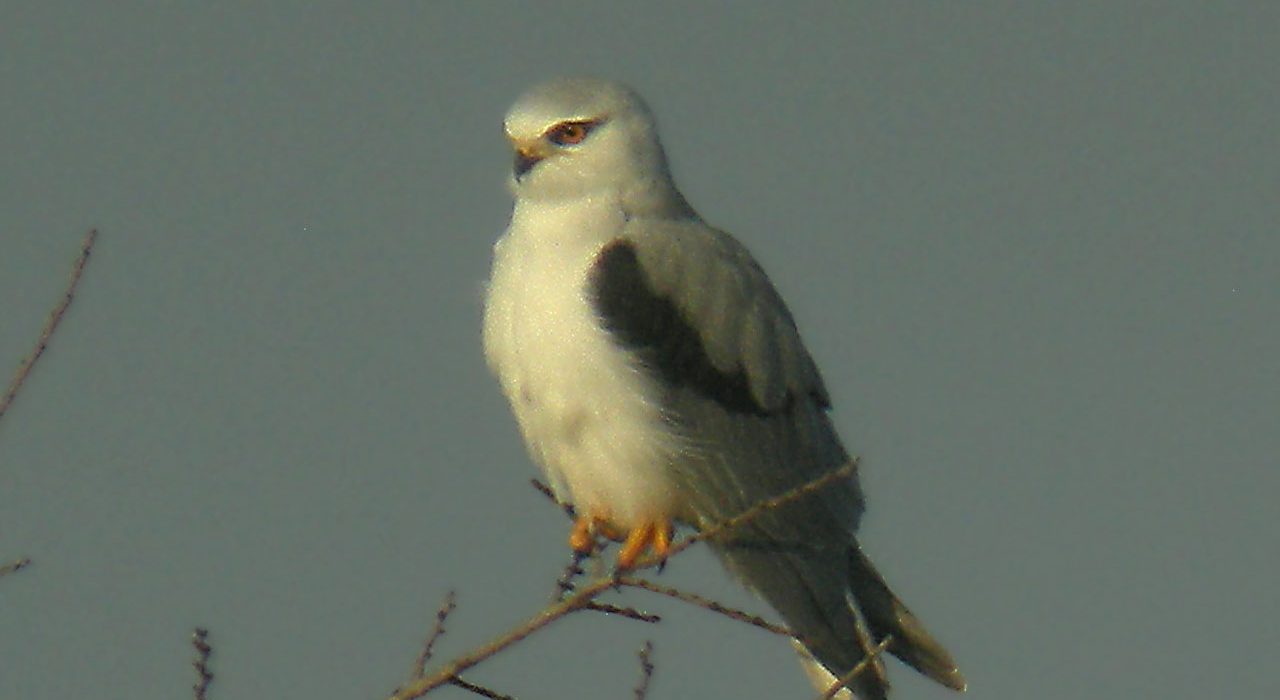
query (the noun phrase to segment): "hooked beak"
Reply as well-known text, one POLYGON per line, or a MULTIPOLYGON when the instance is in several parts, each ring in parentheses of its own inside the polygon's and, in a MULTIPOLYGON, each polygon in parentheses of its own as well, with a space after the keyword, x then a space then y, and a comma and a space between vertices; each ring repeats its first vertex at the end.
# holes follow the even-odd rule
POLYGON ((514 142, 515 151, 514 164, 514 175, 517 181, 521 180, 537 163, 546 157, 547 153, 538 142, 514 142))

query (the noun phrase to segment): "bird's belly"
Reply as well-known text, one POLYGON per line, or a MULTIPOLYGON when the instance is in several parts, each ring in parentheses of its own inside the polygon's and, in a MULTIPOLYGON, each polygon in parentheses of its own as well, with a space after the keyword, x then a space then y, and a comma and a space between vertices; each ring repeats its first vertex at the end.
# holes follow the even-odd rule
POLYGON ((605 518, 619 528, 628 530, 645 523, 673 518, 676 498, 667 475, 669 462, 679 454, 678 440, 664 417, 652 383, 600 325, 586 290, 587 272, 598 246, 575 252, 560 245, 553 250, 522 249, 518 261, 495 274, 488 313, 500 316, 486 321, 503 330, 486 329, 487 350, 512 407, 532 457, 541 465, 561 500, 571 501, 582 515, 605 518), (495 304, 494 294, 501 294, 505 304, 495 304))

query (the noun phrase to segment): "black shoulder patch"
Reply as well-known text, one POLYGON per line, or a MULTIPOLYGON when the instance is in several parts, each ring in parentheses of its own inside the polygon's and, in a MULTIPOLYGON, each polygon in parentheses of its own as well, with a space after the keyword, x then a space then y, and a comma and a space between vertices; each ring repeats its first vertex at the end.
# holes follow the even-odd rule
POLYGON ((708 357, 700 337, 672 300, 654 293, 642 269, 633 245, 622 238, 608 244, 601 250, 589 275, 591 300, 604 325, 620 346, 635 352, 643 364, 662 380, 671 385, 688 387, 733 412, 766 415, 771 413, 753 397, 744 369, 726 373, 716 368, 708 357))

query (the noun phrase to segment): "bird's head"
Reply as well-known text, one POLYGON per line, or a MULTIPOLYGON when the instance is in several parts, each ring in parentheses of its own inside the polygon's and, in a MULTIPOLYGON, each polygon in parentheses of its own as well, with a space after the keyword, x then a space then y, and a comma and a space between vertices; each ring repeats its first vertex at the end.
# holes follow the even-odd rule
POLYGON ((533 87, 514 103, 504 121, 505 133, 514 150, 513 188, 517 196, 535 199, 559 199, 591 195, 604 191, 651 190, 655 188, 670 188, 670 178, 652 114, 641 98, 632 89, 615 82, 590 78, 560 79, 533 87))

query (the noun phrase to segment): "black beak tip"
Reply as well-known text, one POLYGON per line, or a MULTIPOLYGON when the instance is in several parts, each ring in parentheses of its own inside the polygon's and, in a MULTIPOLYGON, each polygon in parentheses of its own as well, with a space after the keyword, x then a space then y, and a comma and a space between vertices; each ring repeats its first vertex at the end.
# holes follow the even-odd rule
POLYGON ((517 151, 515 155, 514 164, 514 172, 516 179, 520 179, 526 174, 542 159, 538 156, 524 153, 517 151))

